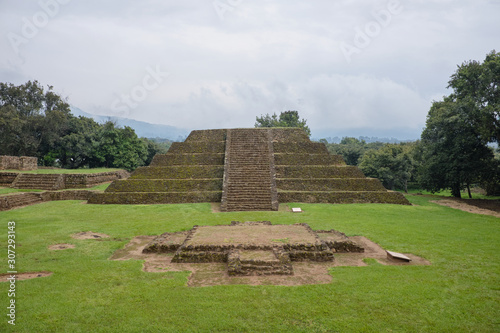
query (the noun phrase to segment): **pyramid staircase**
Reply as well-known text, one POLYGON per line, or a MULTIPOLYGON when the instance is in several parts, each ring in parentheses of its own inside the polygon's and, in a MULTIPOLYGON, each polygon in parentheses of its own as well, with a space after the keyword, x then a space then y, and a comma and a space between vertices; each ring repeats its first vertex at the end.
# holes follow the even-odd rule
POLYGON ((268 130, 252 129, 239 129, 237 130, 228 130, 226 141, 226 157, 223 193, 221 204, 221 211, 248 211, 255 210, 259 211, 274 210, 278 209, 276 188, 273 184, 273 176, 274 174, 271 149, 268 130))
POLYGON ((331 155, 324 144, 311 141, 303 130, 296 128, 255 128, 253 129, 226 129, 193 131, 184 142, 174 142, 167 153, 156 155, 150 166, 138 168, 128 179, 114 181, 104 193, 95 194, 89 199, 89 203, 106 204, 152 204, 177 203, 221 202, 221 211, 267 211, 278 210, 279 203, 292 202, 319 203, 382 203, 410 205, 402 193, 386 190, 378 179, 367 178, 357 166, 348 166, 340 155, 331 155))

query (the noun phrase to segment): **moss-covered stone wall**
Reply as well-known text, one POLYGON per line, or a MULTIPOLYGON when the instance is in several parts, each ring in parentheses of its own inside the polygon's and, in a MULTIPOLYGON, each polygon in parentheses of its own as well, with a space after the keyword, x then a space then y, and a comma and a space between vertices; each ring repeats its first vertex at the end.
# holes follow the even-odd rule
POLYGON ((275 165, 346 165, 345 161, 343 160, 342 156, 338 155, 322 154, 313 154, 295 153, 297 154, 289 153, 275 153, 274 156, 275 165))
POLYGON ((64 188, 68 189, 77 188, 93 187, 93 186, 104 183, 120 179, 126 178, 130 175, 127 171, 123 170, 119 170, 119 171, 98 173, 92 174, 64 174, 64 188))
POLYGON ((94 204, 155 204, 178 203, 191 203, 214 202, 220 202, 222 195, 222 191, 205 191, 201 192, 122 192, 113 192, 97 193, 91 196, 88 202, 94 204))
POLYGON ((306 142, 310 141, 305 131, 299 128, 272 128, 271 133, 271 140, 274 142, 306 142))
POLYGON ((273 149, 275 154, 284 153, 298 153, 319 154, 328 154, 328 151, 326 147, 323 143, 315 142, 274 142, 273 145, 273 149))
POLYGON ((283 178, 363 178, 365 177, 361 170, 354 166, 336 166, 332 165, 322 166, 314 166, 308 165, 302 166, 276 166, 276 179, 283 178))
POLYGON ((224 165, 224 153, 200 153, 188 154, 184 153, 180 154, 168 153, 166 154, 159 154, 155 155, 149 167, 165 166, 176 165, 224 165))
POLYGON ((222 187, 222 178, 216 178, 212 179, 131 179, 115 181, 107 188, 106 192, 177 192, 200 191, 220 191, 222 187))
POLYGON ((37 161, 38 161, 37 157, 33 157, 23 156, 20 157, 16 156, 12 156, 0 155, 0 170, 6 170, 10 169, 17 170, 37 170, 37 161))
POLYGON ((14 181, 18 174, 19 173, 9 172, 0 172, 0 186, 7 186, 11 185, 13 181, 14 181))
POLYGON ((129 179, 193 179, 216 178, 223 178, 224 166, 213 166, 191 165, 183 165, 181 166, 155 167, 141 167, 135 170, 129 179))
POLYGON ((225 141, 226 137, 226 134, 227 130, 225 129, 215 129, 213 130, 195 130, 191 132, 185 141, 185 142, 196 141, 225 141))
POLYGON ((401 192, 381 191, 351 192, 327 192, 311 191, 301 192, 287 191, 283 192, 279 191, 278 196, 280 202, 293 202, 316 203, 335 203, 340 204, 363 203, 377 203, 394 204, 411 205, 401 192))
POLYGON ((177 153, 175 154, 182 153, 188 154, 201 153, 225 153, 225 142, 221 141, 213 142, 193 141, 191 142, 173 142, 168 152, 169 153, 177 153))
POLYGON ((385 189, 378 179, 368 178, 324 178, 312 179, 276 179, 278 189, 285 191, 385 191, 385 189))

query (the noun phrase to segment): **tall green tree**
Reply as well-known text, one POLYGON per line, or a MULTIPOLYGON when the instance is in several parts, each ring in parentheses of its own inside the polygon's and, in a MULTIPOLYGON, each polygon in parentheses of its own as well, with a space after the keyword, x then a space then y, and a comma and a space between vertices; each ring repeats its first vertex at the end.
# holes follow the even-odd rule
POLYGON ((73 169, 85 167, 98 167, 102 166, 104 162, 94 156, 94 152, 99 148, 98 135, 101 126, 92 119, 80 116, 72 118, 69 123, 69 133, 61 138, 58 146, 45 157, 47 164, 54 163, 57 159, 61 167, 73 169))
POLYGON ((37 81, 30 81, 17 87, 10 83, 0 83, 0 155, 25 155, 38 157, 40 164, 70 168, 93 167, 108 167, 123 168, 131 171, 137 167, 149 162, 155 153, 164 151, 163 147, 147 140, 138 138, 133 129, 129 127, 121 128, 110 122, 100 125, 90 118, 80 117, 76 118, 71 114, 69 104, 53 91, 53 87, 48 86, 46 91, 37 81))
POLYGON ((383 147, 384 143, 380 142, 376 142, 366 143, 366 141, 362 140, 352 137, 343 137, 339 144, 329 143, 324 140, 323 141, 327 147, 328 150, 331 154, 342 155, 347 165, 359 165, 360 161, 363 156, 367 151, 372 149, 377 150, 383 147))
POLYGON ((406 143, 402 144, 387 144, 379 149, 371 149, 365 152, 360 163, 361 170, 369 177, 378 178, 386 188, 391 190, 402 189, 406 192, 408 191, 408 183, 411 179, 414 173, 415 167, 415 163, 413 159, 413 149, 415 144, 406 143))
POLYGON ((456 72, 452 74, 448 83, 448 88, 452 88, 453 92, 449 97, 454 101, 468 104, 470 108, 471 112, 469 119, 478 130, 483 140, 487 142, 495 142, 500 143, 500 53, 494 50, 487 54, 483 63, 473 60, 465 62, 458 66, 456 72))
POLYGON ((310 128, 307 125, 305 119, 300 119, 298 111, 284 111, 286 112, 281 112, 279 118, 275 113, 272 115, 267 114, 260 117, 256 117, 255 128, 262 127, 298 127, 303 129, 309 137, 311 134, 310 128))
POLYGON ((492 149, 486 145, 487 141, 481 133, 481 126, 476 122, 478 110, 472 101, 456 100, 449 97, 439 102, 434 102, 427 117, 426 127, 421 136, 420 153, 418 157, 421 163, 419 174, 420 182, 424 189, 434 192, 438 192, 444 189, 451 189, 452 195, 461 198, 461 190, 468 188, 470 197, 470 185, 494 175, 494 158, 492 149))
POLYGON ((106 167, 122 168, 130 171, 144 164, 148 156, 147 146, 142 140, 138 138, 133 129, 127 126, 123 128, 116 127, 113 122, 107 121, 100 129, 97 136, 97 140, 94 146, 95 148, 93 155, 96 162, 101 164, 106 167))
POLYGON ((7 155, 21 155, 36 156, 42 161, 45 154, 53 149, 60 137, 66 134, 68 121, 71 117, 69 104, 59 96, 53 92, 53 86, 48 86, 46 91, 38 81, 30 81, 17 87, 11 83, 0 83, 0 115, 2 119, 0 134, 2 141, 0 152, 7 155))

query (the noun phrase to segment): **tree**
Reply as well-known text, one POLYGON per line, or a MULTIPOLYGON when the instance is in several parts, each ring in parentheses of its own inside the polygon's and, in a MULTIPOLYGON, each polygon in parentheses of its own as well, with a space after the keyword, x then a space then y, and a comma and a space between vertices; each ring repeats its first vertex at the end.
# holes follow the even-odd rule
POLYGON ((408 188, 408 184, 414 172, 415 166, 412 156, 413 149, 415 144, 387 144, 379 149, 371 149, 365 152, 360 163, 360 167, 367 177, 371 177, 378 178, 387 189, 394 190, 397 188, 402 189, 407 192, 408 188))
POLYGON ((448 87, 453 89, 453 93, 440 101, 434 102, 427 117, 426 127, 422 134, 418 157, 422 164, 419 171, 419 176, 421 184, 424 188, 434 192, 450 188, 454 197, 461 197, 460 191, 466 187, 469 191, 470 198, 470 185, 476 182, 488 183, 498 178, 498 161, 494 159, 493 150, 486 145, 490 142, 500 142, 500 54, 492 50, 486 57, 483 63, 476 61, 468 61, 459 65, 455 73, 451 75, 448 87))
POLYGON ((474 117, 469 117, 469 121, 472 121, 477 128, 483 140, 487 142, 495 142, 500 143, 500 53, 493 50, 486 57, 483 63, 474 60, 465 62, 458 66, 457 71, 452 75, 448 84, 448 88, 452 88, 454 92, 450 97, 453 101, 466 103, 470 103, 471 109, 475 109, 474 117))
POLYGON ((59 138, 64 135, 67 128, 66 124, 71 117, 69 104, 52 91, 54 87, 48 86, 47 92, 37 81, 29 81, 23 85, 17 86, 10 83, 0 83, 0 113, 2 120, 1 136, 2 140, 2 154, 37 156, 43 161, 43 156, 53 148, 59 138))
POLYGON ((461 197, 460 191, 468 187, 470 196, 470 185, 479 180, 488 178, 494 172, 492 168, 494 159, 492 149, 487 146, 486 141, 477 122, 477 107, 471 100, 455 100, 451 97, 439 102, 434 102, 427 117, 426 127, 422 133, 419 158, 421 165, 419 172, 420 182, 424 189, 434 192, 450 188, 454 197, 461 197))
POLYGON ((97 167, 107 167, 124 168, 130 171, 150 161, 155 153, 164 151, 164 147, 144 139, 139 139, 131 127, 119 128, 110 122, 100 125, 90 118, 81 117, 77 118, 71 114, 69 104, 54 92, 52 86, 48 86, 47 92, 37 81, 29 82, 19 86, 8 83, 0 83, 0 155, 25 155, 38 157, 39 163, 48 166, 60 166, 66 168, 97 167))
POLYGON ((367 143, 363 140, 358 139, 353 137, 343 137, 339 144, 331 143, 326 143, 327 149, 331 154, 342 155, 347 165, 358 165, 362 157, 368 149, 379 149, 385 145, 380 142, 367 143))
POLYGON ((69 133, 60 139, 58 146, 52 151, 46 155, 45 159, 54 162, 58 160, 61 167, 68 168, 97 167, 102 165, 102 161, 95 160, 94 152, 98 146, 98 133, 100 129, 100 125, 93 120, 94 119, 79 116, 78 118, 74 117, 69 121, 69 133))
POLYGON ((106 167, 122 168, 131 171, 140 166, 144 165, 148 155, 147 146, 142 140, 138 138, 133 129, 127 126, 123 128, 117 128, 113 122, 107 121, 100 129, 97 136, 97 140, 94 145, 94 149, 93 156, 96 161, 106 167))
POLYGON ((261 115, 261 117, 256 117, 255 128, 264 127, 298 127, 303 129, 309 137, 312 134, 309 128, 306 124, 306 120, 299 117, 298 111, 285 111, 280 114, 279 118, 275 113, 272 115, 266 114, 265 116, 261 115))

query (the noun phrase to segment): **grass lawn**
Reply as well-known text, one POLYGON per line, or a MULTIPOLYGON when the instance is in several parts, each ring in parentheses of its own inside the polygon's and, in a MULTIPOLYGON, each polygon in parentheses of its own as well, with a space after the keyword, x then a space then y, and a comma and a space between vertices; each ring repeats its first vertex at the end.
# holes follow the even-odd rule
MULTIPOLYGON (((420 194, 427 195, 432 195, 446 197, 453 197, 451 193, 451 190, 444 190, 439 192, 433 193, 420 189, 410 189, 409 188, 408 193, 413 194, 422 193, 420 194)), ((500 200, 500 196, 487 196, 483 194, 475 192, 471 192, 472 199, 479 199, 496 200, 500 200)), ((468 193, 466 190, 461 192, 462 199, 469 199, 468 193)))
MULTIPOLYGON (((343 205, 313 204, 290 204, 305 211, 299 215, 286 212, 254 212, 212 213, 208 204, 154 205, 90 205, 77 201, 54 201, 0 213, 1 247, 7 248, 7 221, 16 221, 16 267, 19 272, 45 270, 54 272, 53 276, 16 282, 16 326, 7 324, 8 283, 0 283, 0 306, 5 313, 0 322, 0 332, 500 332, 500 218, 468 213, 427 202, 433 198, 418 196, 407 196, 414 206, 367 204, 343 205), (369 261, 370 265, 363 267, 337 267, 331 269, 332 284, 288 287, 235 285, 194 288, 185 286, 189 272, 146 273, 142 271, 142 261, 109 261, 111 254, 137 235, 150 235, 190 229, 194 225, 228 224, 233 220, 246 221, 269 220, 276 224, 308 223, 313 229, 337 229, 349 235, 363 235, 390 250, 415 254, 431 261, 431 266, 385 266, 369 261), (74 240, 69 235, 81 231, 92 231, 111 235, 109 240, 74 240), (62 251, 49 251, 46 246, 57 243, 72 243, 76 248, 62 251)), ((4 250, 4 260, 0 260, 0 273, 7 271, 7 254, 4 250)))
POLYGON ((2 170, 2 172, 28 173, 33 174, 88 174, 106 172, 111 172, 116 171, 122 169, 110 168, 102 168, 84 169, 86 168, 78 169, 72 169, 48 168, 46 169, 40 168, 36 170, 23 171, 17 170, 2 170))

